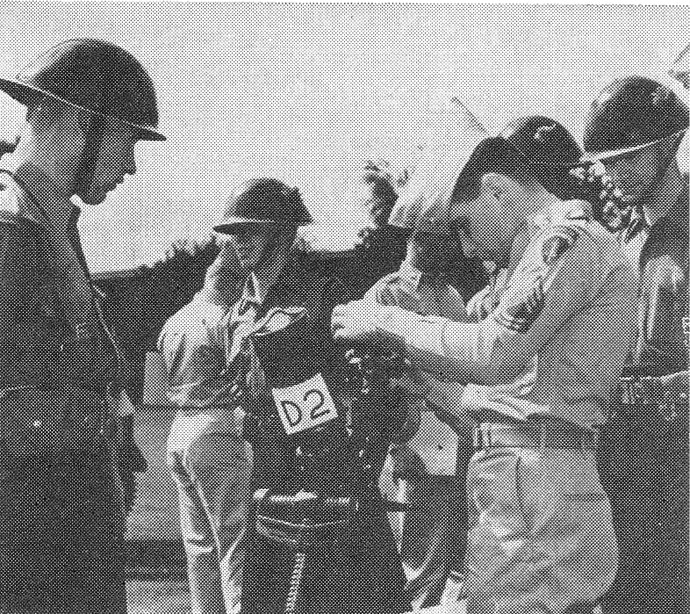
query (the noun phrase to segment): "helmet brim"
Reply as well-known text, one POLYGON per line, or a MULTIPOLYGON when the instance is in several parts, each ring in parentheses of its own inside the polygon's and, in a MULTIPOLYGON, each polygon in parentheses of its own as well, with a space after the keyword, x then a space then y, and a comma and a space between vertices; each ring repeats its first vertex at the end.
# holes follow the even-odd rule
POLYGON ((600 161, 608 160, 629 155, 638 152, 659 142, 658 140, 632 147, 618 149, 599 152, 587 153, 584 154, 581 161, 583 163, 593 163, 600 161))
POLYGON ((625 157, 643 150, 644 149, 666 140, 679 136, 686 132, 686 127, 684 129, 659 139, 656 139, 647 143, 631 147, 592 153, 584 153, 582 160, 584 162, 592 162, 609 160, 621 157, 625 157))
POLYGON ((584 155, 581 160, 573 162, 567 163, 563 163, 547 164, 539 162, 529 163, 529 166, 538 169, 557 169, 567 170, 589 166, 594 163, 594 160, 585 159, 584 155))
POLYGON ((94 115, 114 120, 132 128, 134 136, 138 139, 142 140, 157 141, 165 141, 166 137, 162 134, 151 127, 126 121, 114 116, 100 113, 73 103, 65 99, 43 90, 26 84, 16 79, 10 79, 0 78, 0 89, 6 93, 22 105, 29 106, 36 103, 46 97, 56 100, 68 106, 82 110, 94 115))
POLYGON ((220 223, 212 227, 216 233, 233 235, 243 226, 250 225, 267 225, 287 226, 291 224, 300 227, 312 224, 314 219, 305 220, 304 219, 293 222, 272 220, 254 218, 230 217, 225 219, 220 223))

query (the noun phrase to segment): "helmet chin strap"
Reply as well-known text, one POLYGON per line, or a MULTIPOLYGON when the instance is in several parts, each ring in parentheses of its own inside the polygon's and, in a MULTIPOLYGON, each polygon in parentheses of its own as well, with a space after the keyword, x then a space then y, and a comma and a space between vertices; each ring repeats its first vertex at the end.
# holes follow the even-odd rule
POLYGON ((86 202, 90 189, 95 178, 95 171, 99 155, 105 132, 105 118, 99 115, 90 114, 88 128, 86 132, 84 145, 75 175, 74 193, 86 202))

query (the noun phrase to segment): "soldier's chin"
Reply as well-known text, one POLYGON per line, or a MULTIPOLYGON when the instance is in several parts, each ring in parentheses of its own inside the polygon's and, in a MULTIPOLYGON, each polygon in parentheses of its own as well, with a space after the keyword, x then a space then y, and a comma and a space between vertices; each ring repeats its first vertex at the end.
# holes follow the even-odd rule
POLYGON ((85 204, 94 206, 102 203, 105 199, 107 195, 110 190, 94 186, 90 188, 87 194, 83 196, 80 194, 78 195, 85 204))

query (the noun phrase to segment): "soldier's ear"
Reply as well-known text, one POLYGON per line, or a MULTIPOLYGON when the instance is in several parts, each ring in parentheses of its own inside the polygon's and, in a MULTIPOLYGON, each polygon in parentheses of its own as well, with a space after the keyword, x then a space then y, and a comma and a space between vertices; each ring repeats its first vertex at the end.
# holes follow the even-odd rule
POLYGON ((499 201, 506 191, 506 177, 497 173, 490 172, 484 174, 481 181, 482 191, 486 197, 499 201))

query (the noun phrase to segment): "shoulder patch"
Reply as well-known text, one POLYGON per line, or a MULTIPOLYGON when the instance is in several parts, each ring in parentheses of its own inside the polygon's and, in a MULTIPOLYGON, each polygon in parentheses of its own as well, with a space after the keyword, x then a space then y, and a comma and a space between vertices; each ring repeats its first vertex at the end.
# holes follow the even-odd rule
POLYGON ((575 227, 558 225, 552 228, 548 233, 542 244, 542 259, 545 264, 550 265, 560 258, 575 242, 579 236, 579 232, 575 227))

